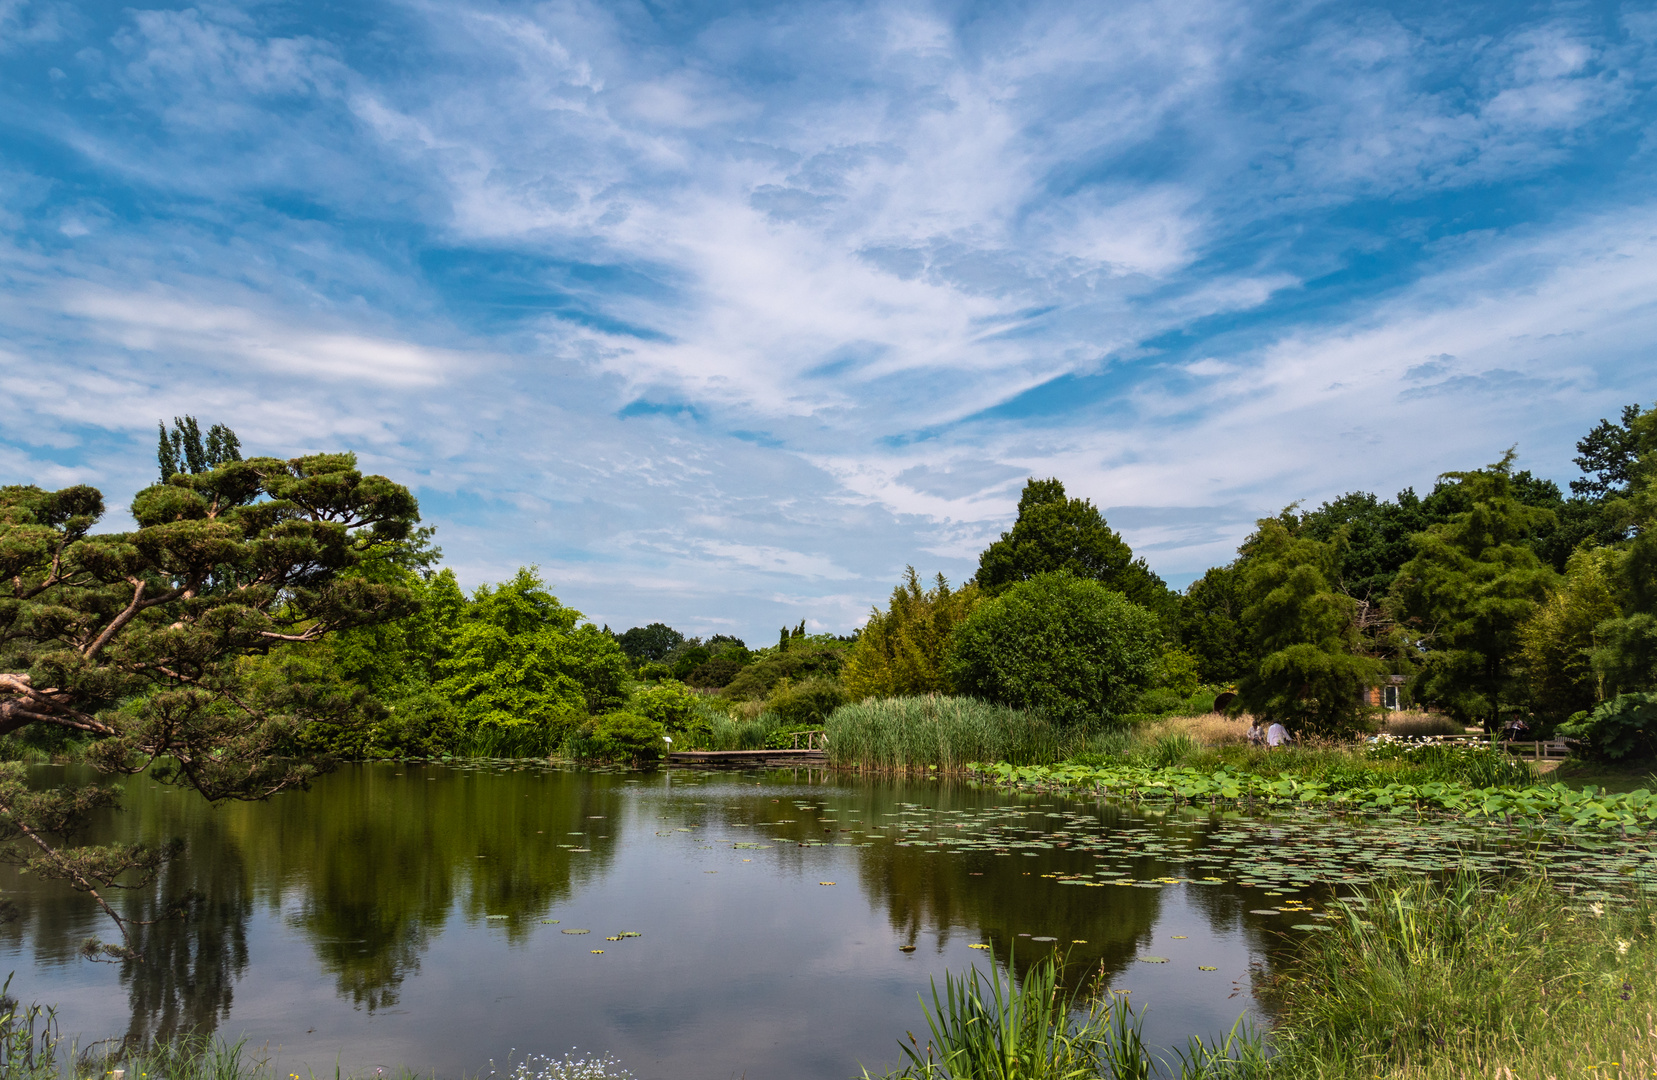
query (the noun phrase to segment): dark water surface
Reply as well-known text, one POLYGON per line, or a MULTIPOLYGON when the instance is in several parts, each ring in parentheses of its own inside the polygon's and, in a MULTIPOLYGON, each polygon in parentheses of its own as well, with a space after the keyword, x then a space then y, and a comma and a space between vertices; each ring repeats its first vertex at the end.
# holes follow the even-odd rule
MULTIPOLYGON (((197 917, 144 929, 145 963, 114 966, 77 959, 80 941, 113 932, 87 899, 4 869, 0 885, 23 914, 0 931, 14 994, 57 1005, 64 1030, 90 1037, 206 1030, 270 1047, 284 1072, 404 1066, 445 1076, 479 1072, 509 1053, 611 1052, 641 1080, 796 1077, 836 1080, 897 1063, 896 1038, 925 1024, 916 997, 934 977, 1016 955, 1017 965, 1058 946, 1148 1007, 1147 1036, 1164 1046, 1226 1031, 1243 1011, 1259 1016, 1251 981, 1288 921, 1268 913, 1287 896, 1313 897, 1291 862, 1274 883, 1240 884, 1235 864, 1272 858, 1270 843, 1209 815, 1151 817, 1131 809, 938 782, 862 779, 817 771, 602 773, 507 766, 463 768, 381 764, 353 766, 269 803, 210 808, 197 796, 138 778, 129 783, 125 810, 100 822, 93 841, 185 839, 188 848, 154 896, 133 899, 134 912, 193 888, 207 898, 197 917), (1207 883, 1193 878, 1209 846, 1235 868, 1207 883)), ((39 767, 40 782, 59 783, 72 769, 39 767)))

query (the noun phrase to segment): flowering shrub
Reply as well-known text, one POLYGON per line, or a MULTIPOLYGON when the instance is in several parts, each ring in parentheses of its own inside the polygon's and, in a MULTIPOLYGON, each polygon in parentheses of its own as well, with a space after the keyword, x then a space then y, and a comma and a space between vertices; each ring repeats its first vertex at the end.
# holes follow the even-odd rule
POLYGON ((1487 743, 1443 742, 1435 738, 1403 738, 1382 734, 1373 738, 1365 746, 1365 756, 1372 760, 1407 760, 1414 766, 1428 768, 1433 780, 1458 782, 1480 787, 1496 785, 1523 784, 1535 778, 1530 766, 1501 747, 1487 743))

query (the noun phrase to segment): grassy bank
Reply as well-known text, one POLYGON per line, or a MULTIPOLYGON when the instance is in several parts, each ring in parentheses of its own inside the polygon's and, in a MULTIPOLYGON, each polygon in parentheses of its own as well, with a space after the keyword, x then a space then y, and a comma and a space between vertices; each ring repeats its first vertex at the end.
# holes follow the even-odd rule
POLYGON ((1657 1075, 1657 936, 1650 904, 1617 906, 1572 902, 1542 877, 1497 884, 1468 872, 1445 881, 1409 881, 1381 887, 1348 905, 1346 918, 1303 940, 1264 986, 1279 1014, 1272 1032, 1194 1033, 1185 1047, 1158 1054, 1144 1047, 1135 1013, 1105 986, 1066 990, 1050 963, 1035 965, 1017 987, 1004 969, 952 978, 926 1002, 928 1037, 900 1044, 906 1063, 888 1078, 951 1080, 1178 1077, 1247 1080, 1561 1080, 1566 1077, 1647 1078, 1657 1075))
POLYGON ((1657 940, 1651 906, 1645 902, 1625 907, 1571 901, 1543 878, 1527 878, 1493 889, 1475 875, 1465 874, 1443 883, 1420 881, 1380 890, 1327 933, 1316 935, 1271 986, 1285 1013, 1272 1041, 1277 1056, 1270 1075, 1301 1080, 1360 1076, 1405 1079, 1445 1077, 1650 1077, 1657 1074, 1657 940))

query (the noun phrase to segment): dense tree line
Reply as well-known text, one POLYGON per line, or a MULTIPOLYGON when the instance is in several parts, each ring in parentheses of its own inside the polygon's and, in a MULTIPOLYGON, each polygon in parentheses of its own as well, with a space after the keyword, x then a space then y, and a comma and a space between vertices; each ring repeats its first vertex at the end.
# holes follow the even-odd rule
POLYGON ((1236 683, 1245 708, 1316 730, 1347 730, 1364 719, 1359 693, 1387 676, 1397 677, 1408 699, 1489 728, 1514 715, 1538 731, 1572 731, 1612 756, 1657 749, 1640 720, 1657 685, 1653 518, 1657 511, 1657 413, 1629 405, 1618 422, 1603 420, 1577 443, 1580 475, 1566 497, 1554 483, 1513 468, 1513 453, 1482 469, 1444 473, 1424 498, 1408 488, 1391 501, 1354 491, 1306 512, 1294 507, 1260 523, 1231 564, 1210 570, 1187 590, 1179 609, 1179 636, 1209 680, 1236 683))
MULTIPOLYGON (((1657 413, 1631 406, 1582 437, 1570 494, 1513 466, 1513 453, 1484 468, 1442 474, 1425 497, 1408 488, 1389 501, 1361 491, 1261 520, 1228 565, 1211 569, 1180 595, 1167 588, 1087 500, 1069 497, 1058 478, 1028 480, 1011 527, 982 552, 974 579, 954 588, 940 576, 925 587, 913 567, 856 635, 808 634, 803 620, 760 648, 729 635, 690 637, 659 622, 615 633, 561 603, 532 567, 467 594, 445 568, 407 488, 360 472, 350 454, 245 458, 235 432, 182 417, 160 432, 159 481, 132 497, 133 531, 96 534, 104 499, 94 488, 0 487, 0 739, 47 749, 74 741, 103 772, 143 771, 216 800, 257 798, 302 785, 337 758, 547 754, 636 760, 709 739, 718 725, 750 724, 743 737, 779 738, 823 723, 840 704, 871 697, 954 692, 1042 713, 1051 723, 1088 728, 1127 724, 1235 687, 1240 708, 1304 731, 1351 732, 1374 719, 1366 692, 1384 682, 1415 702, 1491 728, 1509 713, 1582 739, 1604 756, 1651 755, 1657 717, 1657 413)), ((0 771, 0 853, 96 897, 153 881, 169 859, 167 850, 76 848, 69 842, 86 815, 115 801, 113 787, 34 791, 14 764, 0 771)), ((88 949, 127 956, 129 943, 88 949)))

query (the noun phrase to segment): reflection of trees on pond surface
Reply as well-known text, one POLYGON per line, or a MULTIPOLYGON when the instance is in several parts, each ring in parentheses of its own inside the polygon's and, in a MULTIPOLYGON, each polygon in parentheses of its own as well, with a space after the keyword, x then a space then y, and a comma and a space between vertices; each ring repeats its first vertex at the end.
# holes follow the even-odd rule
MULTIPOLYGON (((137 777, 127 785, 123 811, 96 816, 84 838, 88 843, 162 842, 178 835, 191 838, 184 854, 170 862, 152 888, 110 896, 129 920, 144 961, 119 964, 119 979, 128 989, 130 1005, 128 1039, 166 1038, 182 1032, 212 1032, 233 1005, 234 985, 247 966, 246 926, 253 902, 247 868, 224 814, 215 814, 198 798, 137 777), (192 895, 200 898, 184 917, 159 918, 178 900, 192 895)), ((6 891, 17 902, 21 918, 6 929, 10 945, 30 940, 39 959, 49 964, 75 965, 89 963, 77 956, 83 938, 104 931, 103 916, 88 898, 61 884, 20 875, 7 868, 6 891)), ((75 769, 70 782, 97 780, 90 770, 75 769)))
POLYGON ((570 896, 572 878, 608 863, 619 841, 621 797, 619 777, 607 774, 549 774, 539 769, 459 770, 362 766, 320 784, 302 799, 281 800, 258 820, 259 880, 269 881, 278 901, 294 881, 300 894, 289 921, 309 938, 323 967, 336 978, 341 995, 371 1010, 395 1004, 401 981, 416 970, 430 940, 456 909, 470 921, 503 914, 500 931, 516 942, 528 937, 531 922, 570 896), (578 854, 559 843, 592 849, 578 854))
MULTIPOLYGON (((209 806, 200 799, 137 777, 128 782, 124 811, 100 818, 88 840, 97 843, 185 839, 185 852, 150 890, 124 897, 127 913, 145 920, 188 892, 200 896, 189 917, 165 919, 140 930, 142 961, 121 966, 132 1009, 129 1034, 142 1037, 213 1031, 231 1007, 234 983, 248 964, 246 932, 255 896, 289 913, 289 923, 308 937, 323 969, 334 977, 341 995, 369 1010, 388 1007, 453 909, 471 921, 505 914, 500 931, 516 941, 528 936, 533 920, 570 895, 573 880, 607 866, 620 837, 624 778, 612 774, 548 773, 539 768, 476 770, 369 765, 348 767, 317 782, 310 792, 280 796, 268 803, 209 806)), ((8 892, 18 899, 21 918, 1 931, 15 944, 30 940, 41 959, 75 965, 79 943, 99 919, 88 898, 8 870, 8 892)))

